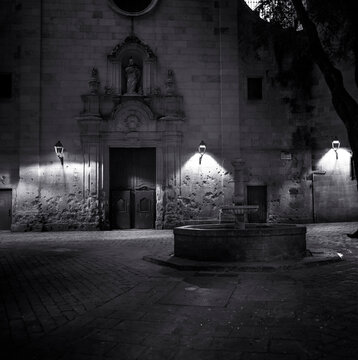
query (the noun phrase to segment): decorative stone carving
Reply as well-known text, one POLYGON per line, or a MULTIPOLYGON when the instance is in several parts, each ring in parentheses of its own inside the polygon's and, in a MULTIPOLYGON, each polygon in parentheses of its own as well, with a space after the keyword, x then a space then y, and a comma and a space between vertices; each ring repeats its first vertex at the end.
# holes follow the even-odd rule
POLYGON ((127 132, 142 131, 156 131, 156 124, 154 121, 154 114, 148 106, 142 102, 137 100, 130 100, 122 103, 114 110, 113 116, 113 120, 110 121, 110 129, 117 131, 127 132))
POLYGON ((141 124, 141 123, 140 119, 135 115, 131 114, 124 121, 129 131, 137 131, 139 128, 141 124))
POLYGON ((109 60, 113 60, 118 58, 122 52, 128 48, 129 47, 133 47, 131 46, 136 45, 141 48, 144 52, 148 60, 149 59, 156 60, 156 56, 149 46, 143 43, 137 36, 133 35, 131 35, 126 38, 123 42, 115 46, 111 53, 108 57, 109 60))
POLYGON ((89 82, 90 93, 93 95, 94 95, 98 94, 98 90, 100 82, 99 83, 98 76, 98 70, 94 67, 93 69, 92 67, 91 78, 89 82))
POLYGON ((111 87, 107 86, 104 87, 105 93, 107 95, 112 95, 113 93, 113 89, 111 87))
POLYGON ((159 96, 161 95, 161 91, 160 87, 155 87, 152 92, 152 95, 155 96, 159 96))

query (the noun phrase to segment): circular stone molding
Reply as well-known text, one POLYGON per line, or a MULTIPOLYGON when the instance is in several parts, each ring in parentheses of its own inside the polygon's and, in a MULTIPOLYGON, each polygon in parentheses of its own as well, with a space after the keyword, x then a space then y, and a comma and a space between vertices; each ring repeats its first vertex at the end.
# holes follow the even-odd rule
POLYGON ((108 0, 109 6, 116 12, 123 15, 128 16, 138 16, 143 15, 147 13, 153 9, 157 4, 159 0, 108 0))

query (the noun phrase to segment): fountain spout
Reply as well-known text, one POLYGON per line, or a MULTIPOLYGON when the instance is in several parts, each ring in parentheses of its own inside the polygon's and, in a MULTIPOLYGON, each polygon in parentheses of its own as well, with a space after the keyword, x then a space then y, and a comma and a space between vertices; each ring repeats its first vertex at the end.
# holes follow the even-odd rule
POLYGON ((221 214, 225 213, 229 214, 233 214, 235 217, 235 222, 234 227, 237 229, 245 229, 245 224, 246 214, 248 214, 253 213, 258 211, 259 207, 258 205, 235 205, 233 206, 223 206, 220 208, 221 214))

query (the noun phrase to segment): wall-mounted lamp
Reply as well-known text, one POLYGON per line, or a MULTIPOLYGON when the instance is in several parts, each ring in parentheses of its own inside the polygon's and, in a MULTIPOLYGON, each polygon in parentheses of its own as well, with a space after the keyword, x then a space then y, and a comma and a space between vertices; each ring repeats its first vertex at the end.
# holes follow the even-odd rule
POLYGON ((202 140, 199 145, 198 147, 198 151, 200 155, 199 162, 200 165, 201 163, 202 158, 206 151, 206 145, 203 140, 202 140))
POLYGON ((332 142, 332 149, 335 151, 336 155, 336 159, 338 159, 338 150, 340 147, 340 142, 337 138, 336 136, 335 138, 332 142))
POLYGON ((64 148, 61 142, 59 140, 54 146, 55 152, 58 157, 60 160, 61 161, 61 165, 63 165, 64 152, 64 148))

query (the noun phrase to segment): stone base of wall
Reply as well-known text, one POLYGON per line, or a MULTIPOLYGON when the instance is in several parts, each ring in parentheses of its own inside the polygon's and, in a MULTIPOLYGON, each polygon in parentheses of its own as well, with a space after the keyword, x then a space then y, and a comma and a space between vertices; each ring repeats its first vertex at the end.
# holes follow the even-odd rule
POLYGON ((38 232, 42 231, 42 224, 20 224, 16 223, 18 224, 12 224, 11 227, 11 231, 14 232, 21 232, 34 231, 38 231, 38 232))
POLYGON ((50 223, 48 224, 37 224, 33 225, 23 224, 14 224, 10 227, 12 232, 20 232, 33 231, 37 232, 56 231, 88 231, 105 230, 100 228, 100 226, 96 223, 74 223, 70 224, 66 223, 50 223))

